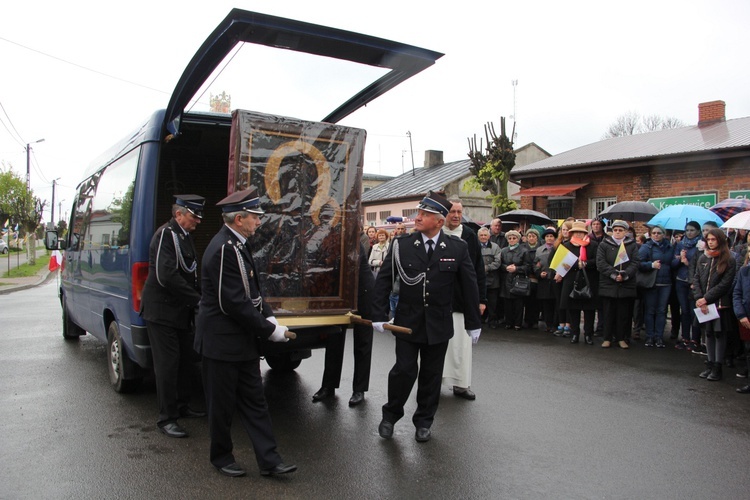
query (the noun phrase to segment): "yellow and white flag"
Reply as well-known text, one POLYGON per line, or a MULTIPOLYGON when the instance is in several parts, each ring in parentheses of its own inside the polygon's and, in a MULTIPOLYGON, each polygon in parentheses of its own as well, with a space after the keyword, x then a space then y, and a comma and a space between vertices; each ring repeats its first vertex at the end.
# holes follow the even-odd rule
POLYGON ((567 249, 564 245, 560 245, 557 249, 550 264, 550 268, 555 270, 560 276, 565 276, 570 269, 574 266, 578 258, 574 253, 567 249))
POLYGON ((617 266, 625 263, 629 261, 629 256, 628 258, 627 252, 624 245, 624 240, 620 245, 614 264, 614 266, 617 266))

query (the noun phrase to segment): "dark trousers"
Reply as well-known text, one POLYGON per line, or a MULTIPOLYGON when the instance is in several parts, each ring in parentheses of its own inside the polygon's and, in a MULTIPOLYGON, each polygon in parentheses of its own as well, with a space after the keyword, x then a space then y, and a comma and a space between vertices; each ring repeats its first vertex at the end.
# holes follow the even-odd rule
POLYGON ((604 335, 604 340, 610 341, 614 340, 619 341, 629 338, 630 328, 632 319, 634 298, 620 298, 602 297, 605 326, 604 335))
POLYGON ((659 285, 643 291, 644 317, 644 322, 647 340, 658 340, 663 339, 666 323, 666 315, 671 289, 671 285, 659 285))
POLYGON ((583 312, 584 320, 584 336, 593 336, 594 330, 594 324, 596 312, 594 309, 589 310, 569 309, 568 312, 568 321, 571 326, 571 334, 578 337, 580 334, 581 312, 583 312))
MULTIPOLYGON (((353 325, 353 342, 354 370, 352 388, 352 392, 366 392, 369 388, 373 339, 373 330, 371 325, 353 325)), ((333 389, 338 388, 340 384, 346 340, 346 328, 340 334, 330 335, 326 342, 325 363, 322 386, 333 389)))
POLYGON ((486 291, 488 302, 485 314, 489 323, 497 323, 498 321, 497 311, 498 305, 500 288, 495 288, 489 289, 489 287, 486 291))
POLYGON ((689 283, 685 281, 676 280, 675 285, 677 296, 680 303, 681 315, 682 339, 687 342, 691 340, 700 343, 701 339, 701 332, 697 322, 693 311, 695 307, 689 283))
POLYGON ((191 365, 194 354, 192 345, 193 339, 190 330, 185 330, 147 321, 147 330, 152 352, 156 387, 159 404, 159 417, 157 423, 160 427, 176 421, 180 415, 180 410, 189 404, 191 396, 191 365))
POLYGON ((251 440, 258 465, 262 469, 273 468, 282 462, 272 430, 272 425, 263 388, 259 359, 246 361, 230 362, 204 358, 202 363, 208 413, 210 438, 210 461, 215 467, 220 468, 235 462, 231 432, 232 421, 235 410, 251 440))
POLYGON ((523 318, 523 311, 524 297, 512 297, 504 299, 505 305, 505 321, 506 325, 521 327, 523 318))
POLYGON ((544 299, 538 300, 542 313, 542 320, 545 324, 548 331, 551 331, 555 329, 555 299, 544 299))
POLYGON ((404 416, 404 406, 407 402, 414 384, 418 379, 417 400, 417 409, 412 419, 416 428, 430 428, 432 424, 438 407, 443 369, 448 342, 431 345, 423 343, 415 343, 396 338, 396 363, 390 371, 388 378, 388 402, 382 407, 383 419, 394 424, 404 416))
POLYGON ((523 302, 524 308, 524 322, 527 326, 532 327, 538 324, 540 312, 540 305, 536 296, 538 283, 533 281, 531 283, 531 292, 529 296, 524 298, 523 302))
POLYGON ((675 280, 672 280, 672 285, 670 289, 669 305, 671 321, 671 327, 670 336, 676 338, 679 334, 681 323, 681 306, 676 291, 675 280))

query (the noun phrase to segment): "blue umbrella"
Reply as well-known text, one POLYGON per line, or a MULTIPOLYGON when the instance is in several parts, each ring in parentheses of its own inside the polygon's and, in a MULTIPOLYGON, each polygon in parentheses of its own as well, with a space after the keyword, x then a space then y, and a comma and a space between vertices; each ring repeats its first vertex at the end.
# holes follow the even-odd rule
POLYGON ((673 205, 665 208, 648 221, 646 224, 650 226, 659 225, 667 229, 676 230, 680 230, 684 229, 687 222, 691 221, 695 221, 702 224, 708 221, 713 221, 719 226, 723 225, 723 221, 718 215, 707 209, 699 206, 691 205, 673 205))

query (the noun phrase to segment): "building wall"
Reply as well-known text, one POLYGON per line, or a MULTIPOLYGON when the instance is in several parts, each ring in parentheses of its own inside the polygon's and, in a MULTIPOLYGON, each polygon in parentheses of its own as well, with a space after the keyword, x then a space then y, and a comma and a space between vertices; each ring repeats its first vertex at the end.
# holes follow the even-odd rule
MULTIPOLYGON (((572 217, 583 219, 597 214, 590 214, 590 200, 594 198, 614 198, 618 201, 634 200, 645 201, 651 198, 669 197, 694 194, 715 193, 717 202, 729 197, 728 192, 732 190, 750 190, 750 158, 735 158, 735 159, 692 162, 686 164, 672 163, 663 163, 645 167, 623 169, 593 173, 557 175, 542 179, 535 179, 533 186, 548 184, 571 184, 588 182, 588 185, 574 193, 572 217)), ((550 200, 543 197, 521 197, 521 207, 546 212, 550 200)))

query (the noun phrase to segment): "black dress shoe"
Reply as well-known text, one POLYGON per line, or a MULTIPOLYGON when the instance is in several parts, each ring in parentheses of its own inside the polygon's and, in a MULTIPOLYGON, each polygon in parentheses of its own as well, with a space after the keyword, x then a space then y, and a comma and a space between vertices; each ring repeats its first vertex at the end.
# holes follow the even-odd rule
POLYGON ((742 394, 750 394, 750 385, 747 385, 736 389, 736 392, 742 394))
POLYGON ((465 389, 461 389, 457 390, 454 386, 453 391, 453 393, 455 396, 463 398, 469 400, 475 400, 476 396, 474 392, 467 388, 465 389))
POLYGON ((313 402, 318 402, 324 399, 334 396, 335 392, 335 389, 325 387, 321 387, 312 397, 313 402))
POLYGON ((430 440, 431 436, 431 430, 428 428, 419 428, 416 430, 415 437, 416 441, 421 442, 426 442, 430 440))
POLYGON ((187 431, 175 422, 171 422, 159 427, 160 431, 166 435, 170 437, 177 438, 183 438, 188 436, 187 431))
POLYGON ((378 431, 381 438, 388 439, 392 438, 394 425, 392 423, 385 420, 382 420, 378 427, 378 431))
POLYGON ((198 411, 194 410, 189 407, 185 407, 180 410, 180 418, 203 418, 207 416, 207 412, 198 411))
POLYGON ((259 473, 263 476, 272 476, 290 473, 294 472, 298 469, 296 465, 288 465, 281 463, 274 467, 267 469, 262 469, 259 473))
POLYGON ((218 469, 221 474, 231 477, 240 477, 246 475, 246 471, 240 467, 237 463, 233 463, 226 466, 219 468, 218 469))
POLYGON ((585 343, 589 345, 593 345, 593 340, 591 336, 586 335, 584 338, 585 338, 585 343))
POLYGON ((364 392, 354 391, 349 401, 349 406, 354 406, 358 405, 364 401, 364 392))
POLYGON ((570 343, 575 344, 579 343, 579 335, 573 335, 571 339, 570 343))

